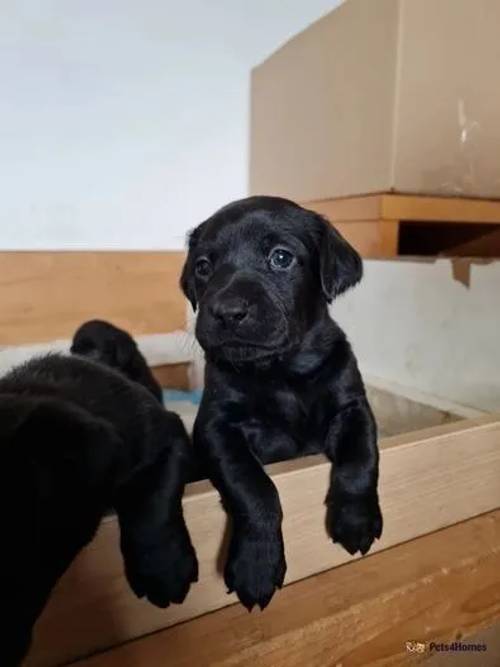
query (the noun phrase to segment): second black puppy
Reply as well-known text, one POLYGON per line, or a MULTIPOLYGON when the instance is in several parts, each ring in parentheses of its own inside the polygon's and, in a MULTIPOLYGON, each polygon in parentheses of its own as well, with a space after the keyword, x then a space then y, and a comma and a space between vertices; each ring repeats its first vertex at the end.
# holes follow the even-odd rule
POLYGON ((81 325, 74 335, 71 348, 71 353, 98 361, 109 367, 114 368, 131 380, 143 385, 161 402, 163 401, 162 389, 154 377, 143 356, 139 350, 136 342, 129 333, 105 321, 99 320, 91 320, 81 325))
POLYGON ((184 426, 178 416, 165 410, 146 389, 101 364, 77 357, 52 355, 32 360, 0 379, 0 520, 3 538, 0 554, 0 607, 3 620, 3 634, 0 643, 0 665, 7 667, 18 665, 29 647, 33 625, 44 607, 54 585, 78 553, 92 538, 104 513, 112 506, 116 509, 120 526, 122 551, 127 578, 134 592, 161 607, 184 599, 192 582, 197 579, 197 561, 184 520, 181 502, 186 479, 189 472, 190 446, 184 426))
POLYGON ((327 527, 334 541, 341 543, 350 553, 366 553, 383 528, 377 493, 378 457, 376 426, 354 355, 344 333, 329 316, 328 303, 361 279, 362 263, 357 253, 323 218, 287 200, 271 197, 254 197, 226 206, 195 229, 190 238, 188 257, 180 283, 195 309, 200 307, 195 333, 207 356, 205 388, 194 431, 194 444, 207 463, 210 477, 219 490, 227 510, 232 516, 233 530, 225 572, 225 582, 249 609, 256 604, 264 608, 284 579, 286 567, 281 529, 282 513, 276 489, 262 464, 322 451, 335 463, 335 472, 327 499, 327 527))

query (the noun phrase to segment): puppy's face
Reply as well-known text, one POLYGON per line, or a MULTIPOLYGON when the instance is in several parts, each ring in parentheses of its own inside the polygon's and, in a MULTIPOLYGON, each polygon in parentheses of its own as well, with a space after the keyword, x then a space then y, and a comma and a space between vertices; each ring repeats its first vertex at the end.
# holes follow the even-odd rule
POLYGON ((297 348, 304 335, 325 311, 326 303, 358 281, 362 271, 361 260, 355 251, 324 218, 287 200, 273 197, 253 197, 227 205, 193 231, 190 237, 188 256, 181 279, 181 286, 195 309, 200 308, 195 331, 200 344, 212 357, 237 362, 251 361, 279 356, 297 348))

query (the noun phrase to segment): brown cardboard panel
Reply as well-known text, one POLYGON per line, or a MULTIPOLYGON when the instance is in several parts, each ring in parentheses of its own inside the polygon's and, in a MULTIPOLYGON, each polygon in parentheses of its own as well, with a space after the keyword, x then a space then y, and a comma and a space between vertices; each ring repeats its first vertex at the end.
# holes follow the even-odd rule
POLYGON ((302 202, 377 192, 399 192, 434 195, 500 198, 500 42, 498 35, 500 4, 497 0, 350 0, 291 40, 252 72, 250 193, 277 193, 302 202))
POLYGON ((363 184, 363 191, 386 191, 390 178, 394 104, 397 31, 397 0, 355 1, 346 3, 300 34, 253 71, 252 82, 250 191, 256 194, 278 194, 302 201, 327 198, 333 195, 352 194, 356 183, 363 184))
POLYGON ((496 0, 400 0, 401 10, 397 80, 393 186, 397 191, 460 196, 500 197, 500 2, 496 0))

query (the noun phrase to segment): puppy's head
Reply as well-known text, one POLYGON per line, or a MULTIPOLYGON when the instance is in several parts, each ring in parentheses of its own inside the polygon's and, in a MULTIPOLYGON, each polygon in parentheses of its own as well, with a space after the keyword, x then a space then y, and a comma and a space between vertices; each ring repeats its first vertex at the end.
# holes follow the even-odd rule
POLYGON ((136 343, 128 333, 107 322, 99 320, 92 320, 81 325, 74 335, 71 347, 71 353, 89 358, 109 366, 123 371, 128 368, 138 351, 136 343))
POLYGON ((213 357, 241 362, 281 356, 297 348, 304 335, 325 312, 327 303, 360 280, 362 273, 362 264, 359 255, 324 218, 287 200, 274 197, 251 197, 228 205, 217 212, 193 231, 189 239, 189 251, 181 279, 181 287, 195 310, 199 308, 196 335, 203 348, 213 357))
POLYGON ((92 320, 81 325, 74 336, 71 348, 71 353, 91 359, 116 370, 129 379, 144 386, 163 404, 163 393, 161 387, 154 377, 136 342, 129 333, 107 322, 99 320, 92 320))

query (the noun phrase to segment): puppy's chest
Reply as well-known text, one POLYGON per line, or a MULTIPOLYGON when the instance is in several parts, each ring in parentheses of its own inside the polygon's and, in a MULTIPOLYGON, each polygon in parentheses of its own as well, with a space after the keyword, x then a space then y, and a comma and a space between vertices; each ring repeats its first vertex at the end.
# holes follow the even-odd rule
POLYGON ((248 441, 257 456, 266 463, 307 453, 321 450, 328 408, 326 399, 315 392, 299 392, 286 388, 271 388, 271 391, 264 389, 254 394, 253 401, 252 417, 245 430, 248 441))
POLYGON ((268 420, 279 422, 289 426, 293 428, 297 428, 306 424, 310 417, 311 411, 314 406, 314 402, 305 395, 285 389, 277 389, 272 392, 266 392, 259 400, 260 404, 258 412, 266 415, 268 420))

